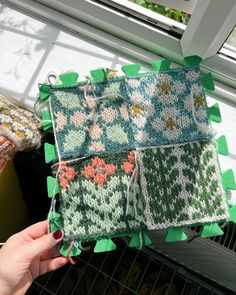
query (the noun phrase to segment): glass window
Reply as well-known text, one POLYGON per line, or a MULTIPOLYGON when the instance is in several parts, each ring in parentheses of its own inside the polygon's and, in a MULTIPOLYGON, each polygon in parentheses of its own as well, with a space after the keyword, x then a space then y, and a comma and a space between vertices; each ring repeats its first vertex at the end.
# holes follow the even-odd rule
POLYGON ((220 54, 221 53, 227 56, 236 60, 236 26, 235 26, 231 33, 225 42, 223 46, 220 50, 220 54))
POLYGON ((155 1, 139 0, 129 0, 129 1, 139 5, 147 9, 160 14, 178 22, 183 23, 181 24, 187 25, 188 22, 190 18, 191 14, 172 8, 166 7, 166 6, 155 3, 155 1))

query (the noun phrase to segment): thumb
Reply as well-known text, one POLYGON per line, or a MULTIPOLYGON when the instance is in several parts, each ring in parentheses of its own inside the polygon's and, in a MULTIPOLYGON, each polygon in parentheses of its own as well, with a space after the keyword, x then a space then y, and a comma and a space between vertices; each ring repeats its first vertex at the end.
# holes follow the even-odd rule
POLYGON ((61 241, 64 235, 64 232, 61 230, 57 230, 56 232, 52 233, 46 234, 39 238, 34 240, 28 244, 27 250, 27 258, 29 258, 31 260, 38 256, 45 251, 48 250, 52 249, 55 246, 61 241))

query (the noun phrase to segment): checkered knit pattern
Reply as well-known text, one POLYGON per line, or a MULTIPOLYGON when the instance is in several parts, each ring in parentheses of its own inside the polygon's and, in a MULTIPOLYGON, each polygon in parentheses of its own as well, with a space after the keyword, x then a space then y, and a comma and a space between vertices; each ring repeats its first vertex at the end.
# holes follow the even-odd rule
POLYGON ((207 140, 213 138, 213 133, 208 121, 206 109, 206 102, 200 79, 200 72, 198 67, 173 70, 164 73, 146 74, 140 77, 130 78, 125 77, 97 83, 93 86, 85 86, 66 88, 52 87, 51 92, 52 115, 55 121, 60 153, 63 160, 84 156, 105 155, 112 153, 118 153, 134 149, 199 140, 207 140))
MULTIPOLYGON (((114 156, 100 157, 96 156, 85 160, 66 163, 62 163, 59 176, 61 191, 61 200, 60 211, 62 215, 63 225, 65 233, 65 241, 75 240, 83 242, 95 240, 102 237, 111 237, 123 233, 129 234, 135 231, 139 231, 144 227, 143 204, 138 185, 131 180, 135 168, 134 157, 134 152, 120 154, 119 157, 114 156), (127 197, 129 200, 127 204, 127 197)), ((53 168, 57 171, 57 165, 53 168)))
POLYGON ((144 213, 147 222, 146 224, 148 229, 166 229, 170 227, 175 227, 216 222, 228 219, 228 213, 225 194, 222 186, 220 173, 217 161, 217 156, 214 144, 211 142, 195 142, 177 146, 162 148, 157 148, 143 151, 138 153, 138 160, 140 168, 140 178, 142 194, 144 199, 145 207, 144 213))
POLYGON ((11 160, 14 155, 16 151, 16 148, 14 144, 9 140, 0 134, 0 174, 4 169, 4 168, 9 160, 11 160))
POLYGON ((19 151, 30 149, 35 147, 39 147, 41 139, 41 135, 39 131, 39 125, 37 121, 32 113, 26 110, 16 106, 9 101, 4 95, 0 94, 0 133, 5 137, 9 139, 14 145, 16 150, 19 151))

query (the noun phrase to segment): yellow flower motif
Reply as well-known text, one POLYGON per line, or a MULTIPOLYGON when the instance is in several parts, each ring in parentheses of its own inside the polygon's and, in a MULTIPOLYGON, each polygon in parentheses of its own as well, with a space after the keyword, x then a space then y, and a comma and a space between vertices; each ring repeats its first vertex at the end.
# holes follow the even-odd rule
POLYGON ((141 113, 142 115, 143 109, 139 104, 134 104, 131 109, 133 115, 135 116, 139 116, 141 113))
POLYGON ((171 85, 165 82, 163 84, 162 82, 161 88, 164 93, 165 94, 169 94, 169 93, 171 90, 171 85))
POLYGON ((195 105, 199 107, 202 106, 203 106, 204 102, 204 101, 203 97, 199 96, 195 98, 194 103, 195 105))
POLYGON ((169 118, 166 120, 165 121, 167 128, 169 128, 173 130, 175 126, 175 123, 172 118, 169 118))
POLYGON ((19 138, 24 139, 25 139, 25 135, 24 132, 22 132, 18 130, 16 130, 15 133, 19 138))
POLYGON ((12 130, 11 125, 6 123, 4 123, 0 125, 2 126, 2 127, 9 130, 12 130))

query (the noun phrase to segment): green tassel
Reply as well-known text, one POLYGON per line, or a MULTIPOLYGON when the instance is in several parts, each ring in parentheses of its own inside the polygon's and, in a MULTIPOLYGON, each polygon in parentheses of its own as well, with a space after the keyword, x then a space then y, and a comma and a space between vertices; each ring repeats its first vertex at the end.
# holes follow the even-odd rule
POLYGON ((52 161, 57 159, 57 154, 55 146, 48 143, 45 143, 44 146, 45 157, 45 161, 46 163, 50 163, 52 161))
POLYGON ((50 89, 50 85, 46 84, 40 84, 39 87, 39 95, 42 102, 44 102, 49 98, 51 94, 50 89))
POLYGON ((131 239, 129 245, 130 248, 140 248, 141 244, 140 237, 139 233, 136 232, 132 234, 131 239))
POLYGON ((229 153, 228 147, 227 144, 226 137, 223 135, 221 136, 216 140, 217 142, 218 153, 224 155, 228 155, 229 153))
POLYGON ((52 129, 52 124, 50 112, 44 111, 42 113, 42 126, 44 131, 48 131, 48 130, 52 129))
POLYGON ((184 65, 189 66, 195 66, 199 65, 202 61, 202 58, 196 55, 192 55, 194 56, 188 56, 183 59, 183 61, 184 65))
POLYGON ((167 59, 165 60, 157 60, 152 62, 151 64, 154 70, 158 72, 161 72, 170 70, 171 61, 167 59))
POLYGON ((152 245, 152 241, 148 235, 148 231, 144 231, 143 234, 143 246, 151 246, 152 245))
POLYGON ((104 239, 106 238, 97 240, 94 250, 95 253, 99 253, 104 252, 112 251, 116 249, 116 245, 114 243, 111 239, 104 239))
POLYGON ((63 227, 62 219, 61 214, 60 214, 56 212, 52 212, 50 213, 49 222, 50 232, 54 232, 59 229, 62 229, 63 227))
POLYGON ((215 89, 213 77, 211 73, 207 73, 209 74, 204 75, 201 79, 202 86, 206 89, 210 91, 214 91, 215 89))
POLYGON ((122 66, 122 70, 125 75, 128 76, 134 76, 139 74, 139 69, 140 71, 141 65, 139 64, 129 64, 131 65, 126 65, 122 66))
POLYGON ((232 222, 236 223, 236 205, 234 206, 229 209, 229 214, 230 216, 228 221, 232 221, 232 222))
POLYGON ((221 176, 222 176, 222 184, 225 190, 228 189, 232 190, 236 190, 236 186, 233 170, 231 169, 229 169, 224 172, 223 172, 221 176))
POLYGON ((77 80, 79 76, 76 72, 72 72, 70 73, 66 73, 59 75, 59 77, 64 87, 76 87, 78 86, 78 82, 77 80))
POLYGON ((219 104, 217 103, 215 104, 211 107, 207 109, 207 112, 209 120, 212 121, 219 123, 222 121, 221 116, 220 110, 219 108, 219 104))
POLYGON ((101 68, 102 69, 91 70, 90 73, 93 78, 95 82, 101 82, 106 80, 106 74, 105 70, 101 68))
MULTIPOLYGON (((68 244, 64 244, 60 250, 59 252, 60 252, 62 256, 67 257, 68 255, 69 247, 70 247, 68 244)), ((73 247, 72 248, 70 252, 70 256, 73 257, 71 256, 76 256, 80 255, 81 251, 79 248, 73 247)))
POLYGON ((168 229, 166 234, 165 241, 167 242, 171 242, 184 241, 188 239, 188 238, 184 232, 182 228, 171 228, 169 229, 168 229))
POLYGON ((55 194, 60 193, 60 188, 59 184, 56 180, 56 179, 50 176, 48 177, 47 178, 47 185, 48 197, 50 198, 54 196, 55 194))
POLYGON ((204 225, 202 228, 201 233, 201 237, 211 237, 218 236, 224 234, 224 233, 217 223, 212 223, 214 224, 204 225))

